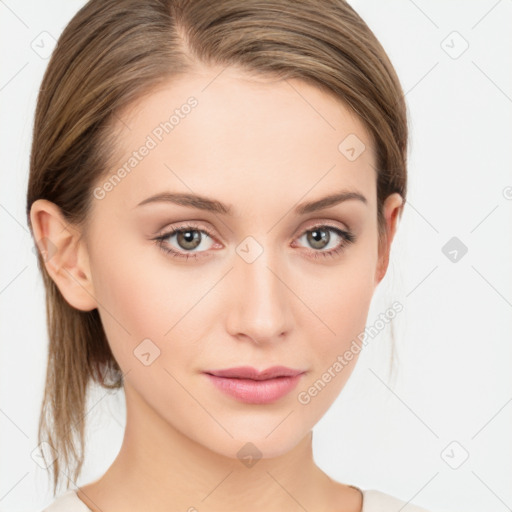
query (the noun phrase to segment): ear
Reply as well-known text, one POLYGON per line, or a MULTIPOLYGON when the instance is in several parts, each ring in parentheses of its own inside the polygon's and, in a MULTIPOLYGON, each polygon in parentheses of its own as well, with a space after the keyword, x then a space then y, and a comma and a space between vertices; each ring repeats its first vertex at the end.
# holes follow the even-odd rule
POLYGON ((85 244, 82 239, 81 232, 65 220, 59 207, 50 201, 39 199, 32 204, 30 212, 30 219, 35 240, 44 260, 46 269, 67 302, 76 309, 87 311, 94 310, 98 306, 94 296, 88 257, 85 244))
POLYGON ((397 193, 393 193, 386 198, 383 205, 383 211, 386 227, 386 235, 379 245, 379 259, 375 276, 376 280, 375 284, 378 285, 385 275, 389 264, 389 260, 391 245, 398 226, 399 213, 402 213, 403 199, 401 195, 397 193))

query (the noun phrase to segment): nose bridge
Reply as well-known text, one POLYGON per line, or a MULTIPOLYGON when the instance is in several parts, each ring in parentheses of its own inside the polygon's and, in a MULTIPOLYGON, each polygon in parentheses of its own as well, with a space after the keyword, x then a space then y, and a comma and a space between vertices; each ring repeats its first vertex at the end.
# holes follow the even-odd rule
POLYGON ((232 278, 235 280, 232 306, 230 317, 230 328, 232 335, 244 334, 257 342, 275 341, 290 328, 289 293, 284 284, 285 278, 281 276, 282 260, 279 255, 279 251, 274 251, 253 239, 249 237, 238 246, 232 278))

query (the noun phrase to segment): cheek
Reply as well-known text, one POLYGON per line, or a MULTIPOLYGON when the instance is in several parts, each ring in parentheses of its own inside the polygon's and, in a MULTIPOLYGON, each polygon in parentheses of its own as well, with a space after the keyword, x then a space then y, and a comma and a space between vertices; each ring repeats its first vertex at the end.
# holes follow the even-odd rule
POLYGON ((367 319, 368 312, 375 288, 375 275, 377 259, 377 248, 370 236, 355 244, 340 260, 339 264, 333 266, 320 277, 316 276, 314 280, 309 280, 309 285, 307 290, 308 300, 324 324, 326 334, 323 338, 325 343, 324 349, 336 349, 342 348, 344 343, 349 342, 363 330, 367 319))
POLYGON ((322 416, 337 398, 347 382, 355 367, 361 350, 362 340, 359 336, 364 330, 373 291, 372 281, 366 277, 361 267, 361 274, 354 272, 340 272, 338 282, 332 282, 326 293, 317 302, 322 320, 329 328, 322 328, 323 335, 319 335, 318 319, 315 323, 316 329, 310 327, 308 331, 309 347, 311 358, 311 372, 295 395, 305 417, 317 420, 322 416))
POLYGON ((107 237, 110 242, 98 245, 91 257, 91 264, 95 296, 99 304, 98 308, 105 331, 114 356, 124 371, 140 365, 139 352, 149 353, 151 358, 158 357, 158 362, 167 366, 167 349, 172 342, 174 355, 182 362, 187 363, 187 359, 193 359, 190 347, 200 336, 199 323, 193 320, 198 309, 204 316, 204 309, 195 307, 208 290, 208 283, 203 279, 194 279, 194 275, 181 266, 166 263, 166 257, 156 245, 145 244, 143 250, 138 240, 138 247, 132 247, 107 237), (176 340, 184 340, 176 344, 176 340))
POLYGON ((351 249, 341 261, 321 278, 315 277, 313 286, 313 280, 309 280, 308 295, 304 300, 318 316, 307 313, 307 324, 304 328, 308 335, 310 346, 312 373, 301 390, 305 395, 305 400, 299 403, 308 403, 306 409, 315 410, 318 416, 325 411, 340 393, 356 365, 361 349, 362 340, 360 336, 364 331, 371 302, 375 288, 375 268, 377 260, 377 246, 369 236, 351 249))
POLYGON ((331 282, 329 289, 323 300, 324 304, 323 308, 328 314, 330 322, 329 325, 336 335, 341 337, 338 341, 339 344, 349 336, 356 335, 364 326, 374 290, 373 281, 369 275, 372 270, 366 267, 358 266, 355 268, 351 268, 349 272, 343 272, 337 280, 331 282))

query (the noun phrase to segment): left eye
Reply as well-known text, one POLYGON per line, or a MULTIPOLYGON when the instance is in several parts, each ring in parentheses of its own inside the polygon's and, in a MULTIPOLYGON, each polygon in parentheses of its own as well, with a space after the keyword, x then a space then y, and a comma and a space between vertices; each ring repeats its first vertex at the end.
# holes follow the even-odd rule
POLYGON ((308 244, 315 249, 325 249, 333 239, 331 233, 334 233, 336 237, 341 239, 341 242, 334 243, 334 247, 328 248, 325 252, 329 253, 333 249, 339 248, 349 242, 353 241, 352 235, 346 231, 330 226, 317 226, 307 230, 298 240, 305 238, 308 244))

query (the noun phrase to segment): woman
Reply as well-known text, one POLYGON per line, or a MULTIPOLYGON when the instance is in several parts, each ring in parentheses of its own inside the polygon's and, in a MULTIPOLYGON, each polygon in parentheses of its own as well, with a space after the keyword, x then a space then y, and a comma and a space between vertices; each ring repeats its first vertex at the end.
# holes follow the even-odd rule
POLYGON ((92 382, 126 392, 127 420, 122 449, 106 473, 96 481, 58 497, 47 510, 129 512, 137 510, 398 511, 406 502, 387 494, 334 481, 313 462, 312 429, 341 392, 356 364, 372 295, 386 273, 392 241, 406 200, 407 121, 402 89, 388 57, 365 23, 344 0, 284 1, 91 0, 75 15, 60 37, 42 82, 36 111, 27 202, 28 222, 40 251, 38 263, 46 286, 50 343, 46 386, 38 438, 52 446, 54 495, 60 479, 70 471, 77 480, 83 461, 84 408, 87 386, 92 382))

